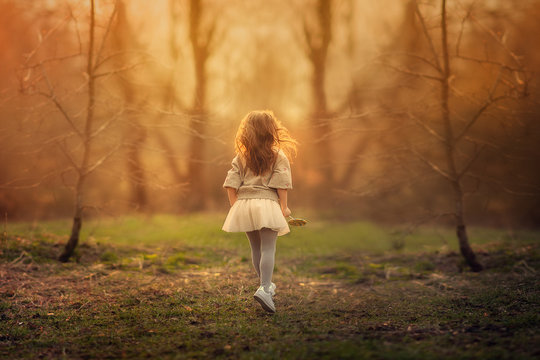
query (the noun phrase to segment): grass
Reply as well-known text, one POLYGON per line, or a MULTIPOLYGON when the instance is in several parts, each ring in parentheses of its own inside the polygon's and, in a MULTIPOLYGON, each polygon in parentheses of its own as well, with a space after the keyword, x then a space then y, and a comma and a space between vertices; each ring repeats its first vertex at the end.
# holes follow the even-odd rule
POLYGON ((62 264, 55 260, 67 238, 68 221, 7 224, 7 237, 0 244, 0 357, 8 359, 63 358, 144 358, 189 359, 194 358, 285 359, 456 359, 535 359, 540 355, 539 306, 540 234, 531 231, 511 233, 492 229, 470 229, 473 246, 486 269, 480 273, 467 272, 457 251, 452 229, 428 228, 406 237, 399 251, 393 245, 396 229, 386 229, 367 222, 341 223, 315 220, 279 239, 274 281, 278 286, 276 298, 277 314, 265 314, 251 297, 257 286, 245 235, 224 233, 220 229, 222 216, 218 214, 198 214, 184 217, 160 216, 92 220, 83 225, 83 239, 74 262, 62 264))

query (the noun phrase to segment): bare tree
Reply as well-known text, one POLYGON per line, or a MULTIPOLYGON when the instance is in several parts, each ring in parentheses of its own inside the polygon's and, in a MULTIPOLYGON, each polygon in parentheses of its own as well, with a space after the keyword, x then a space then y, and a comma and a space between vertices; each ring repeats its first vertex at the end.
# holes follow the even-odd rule
MULTIPOLYGON (((148 136, 146 127, 138 120, 138 114, 135 110, 138 104, 138 100, 136 96, 136 92, 130 80, 129 73, 121 77, 117 77, 127 110, 126 113, 127 120, 125 148, 126 148, 127 164, 128 177, 132 186, 131 190, 130 201, 133 206, 138 210, 144 211, 148 206, 148 187, 144 165, 143 163, 141 150, 148 136)), ((136 34, 129 22, 126 6, 123 0, 119 0, 117 14, 113 29, 111 42, 114 53, 118 54, 115 59, 118 67, 129 63, 129 58, 135 52, 140 52, 141 47, 137 40, 136 34)))
POLYGON ((189 29, 189 38, 193 54, 195 75, 195 91, 192 108, 190 123, 191 137, 190 136, 188 167, 188 180, 191 187, 191 191, 188 201, 188 205, 191 209, 199 210, 206 207, 207 193, 204 169, 205 171, 205 143, 207 116, 207 84, 208 80, 206 70, 207 61, 212 53, 214 42, 214 34, 216 27, 216 22, 213 18, 205 30, 202 25, 203 23, 203 17, 205 8, 201 0, 190 0, 189 29))
POLYGON ((180 59, 180 46, 177 34, 177 27, 180 20, 181 0, 169 0, 170 27, 169 32, 169 49, 173 66, 163 94, 162 102, 169 114, 177 117, 179 122, 189 118, 187 129, 189 137, 189 143, 187 151, 187 171, 182 171, 177 160, 176 151, 165 134, 157 129, 155 133, 160 144, 164 150, 168 166, 177 183, 188 183, 190 191, 182 202, 185 209, 198 210, 205 208, 207 201, 207 186, 205 178, 207 127, 208 112, 207 107, 207 96, 208 78, 206 69, 208 60, 215 49, 214 33, 216 28, 216 18, 207 15, 205 2, 201 0, 189 0, 189 12, 187 20, 189 44, 192 51, 194 69, 195 87, 191 106, 184 106, 179 98, 175 88, 176 74, 176 68, 180 59))
POLYGON ((311 125, 313 129, 315 142, 313 154, 318 163, 327 168, 324 171, 325 186, 332 182, 333 171, 331 170, 332 158, 331 140, 329 136, 331 132, 332 128, 330 121, 331 115, 328 108, 326 91, 325 87, 326 81, 326 73, 328 49, 332 39, 332 0, 317 0, 315 11, 315 18, 304 17, 303 22, 303 28, 305 43, 306 55, 312 66, 312 74, 311 83, 313 107, 311 118, 311 125))
MULTIPOLYGON (((162 104, 165 109, 172 112, 179 110, 187 114, 187 109, 182 103, 177 93, 175 85, 177 78, 176 74, 180 59, 180 46, 178 38, 178 26, 180 25, 181 3, 179 0, 169 0, 169 15, 168 48, 171 59, 172 65, 162 96, 162 104)), ((155 129, 154 133, 165 153, 165 159, 172 175, 178 184, 186 182, 185 174, 183 173, 177 160, 176 153, 167 136, 159 129, 155 129)), ((162 114, 157 115, 162 117, 162 114)))
MULTIPOLYGON (((96 75, 94 65, 95 22, 95 5, 94 0, 90 0, 90 21, 89 40, 86 71, 88 78, 88 101, 86 111, 86 118, 84 126, 84 130, 80 135, 83 146, 83 152, 82 159, 78 162, 72 158, 73 165, 76 170, 77 176, 75 191, 75 209, 71 234, 63 252, 60 256, 59 260, 66 263, 72 255, 79 241, 79 237, 82 224, 82 219, 84 207, 85 187, 86 180, 92 171, 98 166, 100 162, 90 165, 90 156, 92 149, 94 113, 95 89, 96 75)), ((73 125, 76 132, 80 133, 67 113, 56 99, 52 86, 48 95, 65 117, 68 122, 73 125)), ((66 156, 71 157, 65 148, 66 152, 66 156)))
MULTIPOLYGON (((104 134, 116 121, 122 113, 122 109, 99 123, 96 117, 96 93, 99 79, 104 79, 134 68, 140 64, 122 64, 121 67, 110 69, 108 64, 117 54, 104 55, 104 51, 118 7, 117 1, 108 18, 100 43, 96 37, 96 9, 94 0, 89 0, 88 51, 83 52, 76 18, 71 14, 70 19, 74 21, 80 48, 78 53, 62 58, 57 58, 33 61, 40 48, 44 44, 46 39, 42 39, 37 48, 32 51, 27 57, 23 69, 27 75, 21 80, 23 90, 30 95, 39 95, 44 97, 54 105, 56 109, 70 129, 70 133, 58 136, 56 143, 70 164, 70 170, 75 174, 74 181, 74 209, 73 220, 70 237, 62 253, 59 257, 60 261, 67 262, 73 254, 79 242, 84 213, 89 206, 87 199, 89 177, 109 159, 122 145, 121 140, 117 142, 100 155, 96 149, 96 141, 99 136, 104 134), (86 79, 86 103, 84 111, 80 111, 75 114, 59 95, 56 87, 48 73, 47 64, 62 62, 63 60, 83 57, 85 64, 83 71, 86 79), (82 125, 77 122, 80 113, 84 113, 82 125), (39 75, 31 78, 32 70, 39 70, 39 75), (74 136, 76 141, 69 144, 66 140, 74 136)), ((53 31, 49 31, 46 36, 52 36, 53 31)))
POLYGON ((416 16, 426 44, 427 54, 410 52, 404 56, 423 65, 414 67, 414 61, 405 61, 406 66, 385 62, 385 65, 406 76, 435 83, 439 90, 438 106, 440 113, 440 123, 430 121, 428 116, 418 115, 411 111, 407 111, 406 116, 422 129, 429 138, 438 145, 444 156, 439 157, 428 150, 412 145, 409 149, 421 162, 447 182, 450 187, 454 208, 451 214, 454 220, 460 250, 466 262, 473 271, 480 271, 484 268, 478 261, 470 245, 466 227, 465 206, 465 182, 468 177, 473 177, 471 169, 489 143, 479 139, 473 131, 474 127, 489 110, 497 104, 506 100, 519 99, 527 94, 526 73, 523 65, 519 59, 505 44, 502 38, 477 21, 469 8, 465 13, 456 40, 456 52, 451 53, 449 43, 449 30, 447 4, 446 0, 440 0, 440 22, 438 28, 432 31, 426 22, 426 18, 415 1, 414 3, 416 16), (475 100, 471 107, 477 108, 464 114, 458 110, 457 105, 453 105, 453 99, 461 97, 464 102, 463 94, 453 83, 459 74, 451 69, 454 61, 464 61, 476 63, 495 70, 495 76, 490 79, 489 89, 483 100, 475 100), (460 50, 466 21, 472 22, 491 38, 505 56, 479 58, 463 55, 460 50), (438 32, 440 39, 435 37, 438 32))

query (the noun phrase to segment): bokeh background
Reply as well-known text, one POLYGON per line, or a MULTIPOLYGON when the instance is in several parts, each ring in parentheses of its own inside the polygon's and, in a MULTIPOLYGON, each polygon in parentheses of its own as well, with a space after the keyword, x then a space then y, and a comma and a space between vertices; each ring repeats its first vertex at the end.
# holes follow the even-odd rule
MULTIPOLYGON (((296 215, 315 213, 345 219, 366 219, 386 223, 448 222, 455 205, 445 140, 449 130, 442 119, 441 70, 444 59, 439 1, 379 0, 189 0, 95 0, 92 19, 91 1, 67 0, 30 1, 0 0, 0 209, 3 218, 27 220, 72 217, 78 195, 88 216, 110 216, 137 212, 182 214, 198 211, 226 212, 228 205, 222 184, 234 153, 233 140, 240 119, 251 109, 271 109, 301 144, 292 165, 294 189, 290 194, 290 206, 296 215)), ((467 223, 506 227, 537 227, 540 223, 540 98, 538 87, 540 60, 540 0, 448 1, 447 25, 448 57, 450 69, 448 102, 453 136, 460 138, 452 149, 464 198, 467 223)))

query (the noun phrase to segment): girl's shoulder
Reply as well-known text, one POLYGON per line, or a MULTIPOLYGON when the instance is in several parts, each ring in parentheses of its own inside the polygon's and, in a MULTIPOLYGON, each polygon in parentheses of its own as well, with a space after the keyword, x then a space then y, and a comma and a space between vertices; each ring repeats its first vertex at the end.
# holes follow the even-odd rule
POLYGON ((273 166, 274 172, 276 169, 285 170, 286 170, 290 168, 290 162, 287 155, 286 154, 282 149, 278 149, 276 158, 273 166))
POLYGON ((242 170, 245 166, 246 162, 242 154, 238 153, 237 153, 233 159, 233 163, 236 163, 242 170))
POLYGON ((274 149, 274 151, 276 154, 276 161, 279 161, 280 159, 287 158, 287 157, 284 151, 280 148, 278 149, 274 149))
POLYGON ((282 149, 278 149, 277 153, 276 162, 286 161, 289 162, 289 160, 286 154, 282 149))

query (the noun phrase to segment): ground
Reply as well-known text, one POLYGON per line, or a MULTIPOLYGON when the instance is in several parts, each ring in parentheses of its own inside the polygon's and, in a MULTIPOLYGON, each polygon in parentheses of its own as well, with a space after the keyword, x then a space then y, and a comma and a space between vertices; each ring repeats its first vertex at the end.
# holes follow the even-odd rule
POLYGON ((74 261, 63 265, 55 260, 67 238, 68 222, 7 224, 0 249, 0 357, 8 359, 63 358, 89 359, 144 358, 184 359, 192 358, 289 359, 420 359, 535 359, 540 356, 539 305, 540 235, 535 232, 513 232, 485 229, 472 229, 473 247, 487 270, 479 273, 468 272, 455 248, 451 229, 428 229, 396 240, 397 229, 388 230, 370 223, 312 222, 279 239, 275 276, 277 314, 264 313, 252 296, 259 284, 250 263, 248 242, 241 234, 226 234, 219 231, 220 216, 202 214, 185 218, 166 216, 121 218, 88 222, 74 261))

